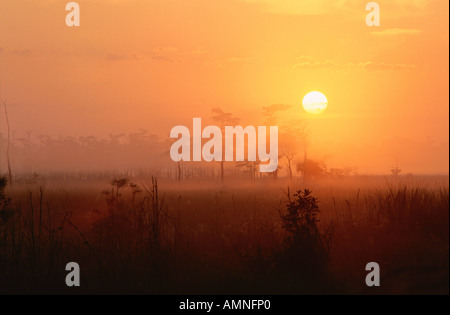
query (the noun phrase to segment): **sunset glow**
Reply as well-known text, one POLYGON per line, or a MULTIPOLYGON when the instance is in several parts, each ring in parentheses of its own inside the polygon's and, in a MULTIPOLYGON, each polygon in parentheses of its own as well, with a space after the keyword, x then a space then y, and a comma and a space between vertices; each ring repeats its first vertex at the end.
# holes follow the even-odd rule
MULTIPOLYGON (((321 120, 308 126, 317 139, 310 146, 311 153, 319 157, 327 156, 331 165, 352 164, 362 172, 382 174, 396 159, 413 173, 448 173, 448 42, 448 1, 381 1, 382 18, 380 27, 367 27, 365 20, 365 4, 354 1, 196 0, 188 1, 84 0, 81 4, 81 26, 76 29, 65 26, 65 1, 16 1, 1 1, 0 10, 5 13, 0 20, 1 37, 0 50, 2 97, 8 100, 11 124, 16 138, 27 138, 27 132, 31 131, 31 140, 37 142, 38 135, 85 136, 106 137, 110 134, 131 133, 142 129, 166 139, 170 130, 176 124, 189 124, 194 116, 209 120, 212 108, 222 108, 240 118, 243 124, 260 125, 265 119, 262 108, 280 103, 287 108, 276 115, 281 132, 295 126, 292 119, 302 119, 301 99, 310 91, 321 90, 333 104, 320 116, 321 120)), ((5 124, 1 123, 0 132, 6 134, 5 124)))
POLYGON ((267 311, 278 314, 305 312, 300 297, 314 295, 449 295, 449 1, 437 0, 0 0, 0 294, 123 295, 155 295, 146 301, 146 313, 240 311, 267 311))
POLYGON ((315 91, 307 94, 303 99, 302 103, 305 110, 307 112, 311 114, 320 114, 324 112, 327 108, 328 104, 328 101, 325 95, 319 92, 315 91))

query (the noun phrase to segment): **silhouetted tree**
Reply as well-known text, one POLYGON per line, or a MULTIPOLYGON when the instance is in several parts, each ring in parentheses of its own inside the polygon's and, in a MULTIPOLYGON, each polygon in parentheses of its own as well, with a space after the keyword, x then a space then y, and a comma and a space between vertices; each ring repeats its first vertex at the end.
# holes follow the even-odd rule
POLYGON ((305 178, 319 178, 325 175, 326 173, 326 166, 324 162, 307 159, 306 160, 297 164, 297 171, 302 174, 305 178))
MULTIPOLYGON (((240 119, 236 117, 231 113, 227 113, 222 110, 223 109, 217 108, 213 108, 212 111, 213 115, 212 118, 215 122, 215 123, 219 125, 221 130, 222 130, 222 147, 225 143, 224 138, 224 130, 225 126, 232 126, 237 125, 240 120, 240 119)), ((222 148, 221 170, 220 174, 221 180, 223 183, 224 177, 224 149, 222 148)))
POLYGON ((329 260, 329 253, 331 248, 333 233, 333 226, 331 223, 323 233, 319 228, 319 217, 320 211, 317 198, 313 197, 310 190, 306 189, 303 191, 298 191, 291 197, 288 192, 288 202, 285 210, 280 210, 280 214, 283 224, 283 229, 289 233, 285 243, 285 248, 283 257, 284 270, 288 272, 291 277, 288 281, 293 281, 292 285, 301 286, 307 283, 315 283, 321 285, 327 282, 327 276, 328 272, 327 267, 329 260))
POLYGON ((257 161, 250 161, 238 162, 236 165, 236 167, 240 168, 244 168, 245 171, 244 172, 249 174, 251 179, 256 179, 259 171, 259 166, 261 162, 259 160, 257 161))
POLYGON ((395 176, 397 177, 402 171, 403 170, 399 168, 398 164, 397 164, 391 168, 391 173, 395 176))
POLYGON ((266 120, 265 123, 267 125, 276 125, 277 121, 277 116, 275 115, 279 112, 284 111, 290 108, 291 107, 290 105, 280 104, 271 104, 273 105, 263 107, 263 116, 264 114, 266 120))
POLYGON ((292 180, 293 178, 293 167, 292 162, 293 164, 293 159, 295 155, 294 153, 288 153, 282 152, 282 156, 286 158, 288 170, 289 175, 289 179, 292 180))
POLYGON ((6 153, 7 161, 8 173, 8 177, 10 185, 12 185, 12 174, 10 160, 10 126, 7 108, 7 104, 6 99, 3 103, 4 107, 5 116, 7 127, 7 148, 6 153))

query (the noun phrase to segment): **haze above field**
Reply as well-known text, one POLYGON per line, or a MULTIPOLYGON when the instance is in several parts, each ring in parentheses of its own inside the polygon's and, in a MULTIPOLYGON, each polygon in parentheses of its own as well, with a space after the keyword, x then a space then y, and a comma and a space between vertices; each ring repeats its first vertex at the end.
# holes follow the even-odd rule
MULTIPOLYGON (((260 125, 267 122, 262 108, 281 103, 286 110, 277 112, 270 122, 279 126, 280 132, 291 130, 302 120, 307 126, 309 157, 326 161, 329 166, 355 166, 360 173, 387 173, 392 165, 398 163, 405 173, 448 173, 449 150, 448 1, 400 0, 378 1, 381 8, 381 27, 371 28, 365 25, 365 1, 349 1, 241 0, 168 0, 148 1, 126 0, 81 0, 81 27, 76 29, 65 26, 65 1, 2 0, 0 4, 0 53, 1 99, 7 99, 13 139, 30 136, 38 144, 37 135, 105 137, 109 134, 130 133, 144 129, 166 140, 172 127, 179 124, 191 127, 193 116, 211 122, 212 108, 220 108, 239 117, 241 125, 260 125), (319 116, 308 115, 302 108, 301 100, 308 92, 317 90, 325 94, 329 103, 327 111, 319 116)), ((0 131, 5 139, 6 129, 3 108, 0 117, 0 131)), ((4 167, 4 148, 2 143, 0 161, 4 167)))

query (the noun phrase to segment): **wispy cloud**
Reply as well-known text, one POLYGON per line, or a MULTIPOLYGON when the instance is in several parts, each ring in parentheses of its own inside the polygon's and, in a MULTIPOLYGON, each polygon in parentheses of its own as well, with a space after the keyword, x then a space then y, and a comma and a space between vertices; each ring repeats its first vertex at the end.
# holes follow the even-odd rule
POLYGON ((12 50, 11 52, 13 55, 24 56, 31 54, 31 50, 29 49, 21 49, 17 50, 12 50))
POLYGON ((347 70, 373 71, 385 71, 406 70, 410 70, 416 68, 416 66, 412 64, 397 64, 379 63, 375 63, 371 61, 354 63, 342 63, 331 60, 326 60, 324 61, 314 61, 300 62, 292 66, 293 69, 313 69, 317 70, 324 69, 347 70))
MULTIPOLYGON (((343 13, 347 14, 351 13, 355 16, 359 16, 359 11, 364 10, 366 2, 361 2, 361 0, 341 0, 337 1, 321 0, 241 0, 241 1, 253 4, 258 5, 265 11, 266 11, 278 14, 301 15, 311 15, 332 14, 343 13)), ((390 0, 389 2, 385 1, 382 5, 389 8, 390 12, 394 12, 398 15, 406 15, 423 14, 428 6, 428 0, 390 0)))
POLYGON ((156 47, 152 49, 152 52, 158 54, 174 53, 178 51, 178 49, 172 46, 159 46, 161 47, 156 47))
POLYGON ((195 48, 187 52, 188 53, 194 55, 202 55, 207 53, 205 52, 207 52, 205 48, 201 47, 196 47, 198 48, 195 48))
POLYGON ((409 29, 395 28, 391 28, 393 29, 388 29, 380 31, 374 31, 370 33, 376 36, 388 36, 407 35, 416 35, 422 33, 422 30, 418 29, 409 29))
POLYGON ((239 57, 233 56, 227 59, 227 61, 231 63, 251 63, 255 61, 257 59, 253 57, 239 57))
POLYGON ((324 61, 306 61, 297 63, 292 66, 293 69, 328 69, 332 68, 339 69, 362 69, 367 66, 370 62, 348 63, 342 63, 336 62, 332 60, 326 60, 324 61))
POLYGON ((31 54, 32 53, 31 49, 11 49, 0 47, 0 53, 11 54, 17 56, 27 56, 31 54))
POLYGON ((313 59, 313 57, 308 55, 301 55, 297 57, 297 60, 309 60, 313 59))
POLYGON ((152 49, 150 55, 151 59, 156 60, 168 62, 186 62, 197 56, 200 56, 206 54, 206 49, 202 47, 196 47, 192 49, 185 50, 181 50, 175 47, 169 46, 163 47, 156 47, 152 49))
POLYGON ((107 60, 112 61, 117 61, 134 60, 139 60, 138 56, 135 54, 108 54, 106 57, 107 60))
POLYGON ((184 62, 188 60, 196 55, 201 55, 206 53, 205 49, 201 48, 196 48, 188 50, 181 50, 175 47, 171 46, 160 46, 152 48, 149 52, 133 53, 110 53, 105 55, 107 61, 118 61, 135 60, 139 61, 146 60, 151 60, 165 62, 184 62))
POLYGON ((364 68, 365 70, 370 71, 386 71, 407 70, 411 70, 416 68, 416 65, 412 64, 395 64, 379 63, 375 63, 369 62, 364 68))

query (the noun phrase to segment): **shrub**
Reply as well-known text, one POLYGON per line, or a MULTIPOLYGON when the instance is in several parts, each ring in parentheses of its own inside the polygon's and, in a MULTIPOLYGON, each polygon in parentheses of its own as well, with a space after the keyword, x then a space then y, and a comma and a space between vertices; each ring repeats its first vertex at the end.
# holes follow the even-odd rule
POLYGON ((9 197, 6 194, 5 189, 7 185, 7 180, 5 176, 0 176, 0 221, 6 222, 9 217, 10 217, 11 213, 12 212, 8 211, 8 205, 9 207, 11 201, 9 197))
POLYGON ((331 246, 333 225, 330 225, 325 232, 321 232, 318 225, 320 211, 317 198, 313 197, 310 190, 306 189, 303 191, 297 191, 293 196, 293 201, 288 194, 289 199, 285 210, 280 212, 284 230, 289 233, 285 241, 285 245, 284 254, 282 258, 282 263, 287 272, 289 279, 295 287, 311 288, 313 284, 320 287, 328 283, 328 269, 329 253, 331 246))

